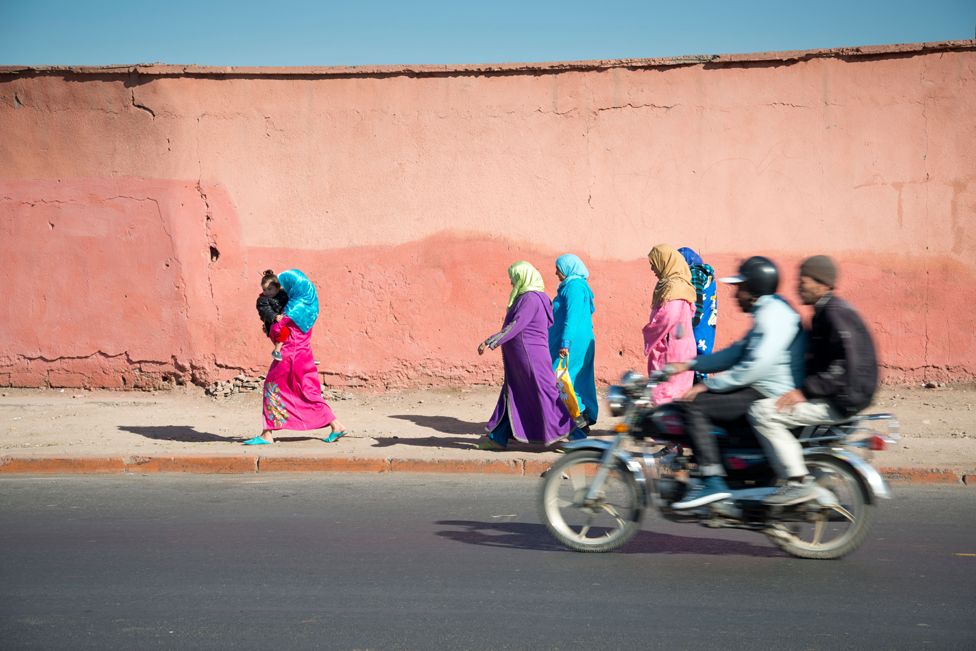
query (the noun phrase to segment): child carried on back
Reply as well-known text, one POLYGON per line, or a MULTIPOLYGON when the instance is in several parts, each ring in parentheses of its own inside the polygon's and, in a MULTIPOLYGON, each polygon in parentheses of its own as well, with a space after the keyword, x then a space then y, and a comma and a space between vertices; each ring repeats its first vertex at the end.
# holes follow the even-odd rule
MULTIPOLYGON (((264 333, 270 337, 271 326, 281 319, 288 302, 288 295, 281 287, 277 275, 270 269, 264 271, 261 282, 262 291, 257 300, 256 307, 263 324, 264 333)), ((282 360, 281 350, 282 344, 287 340, 290 333, 290 328, 286 327, 281 328, 274 340, 274 348, 272 354, 273 360, 282 360)))

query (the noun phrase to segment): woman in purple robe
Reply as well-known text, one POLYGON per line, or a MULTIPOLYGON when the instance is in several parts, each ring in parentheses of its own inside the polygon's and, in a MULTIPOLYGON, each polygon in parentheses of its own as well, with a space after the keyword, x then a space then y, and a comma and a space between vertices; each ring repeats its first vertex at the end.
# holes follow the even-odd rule
POLYGON ((578 438, 585 436, 575 425, 560 397, 549 354, 548 331, 553 322, 552 303, 545 293, 542 275, 530 264, 524 261, 515 263, 508 269, 512 290, 502 330, 488 338, 478 347, 479 354, 483 354, 486 348, 494 349, 501 346, 504 366, 504 383, 494 412, 486 427, 488 434, 479 440, 478 449, 497 450, 505 449, 511 437, 523 442, 549 445, 565 437, 578 438))

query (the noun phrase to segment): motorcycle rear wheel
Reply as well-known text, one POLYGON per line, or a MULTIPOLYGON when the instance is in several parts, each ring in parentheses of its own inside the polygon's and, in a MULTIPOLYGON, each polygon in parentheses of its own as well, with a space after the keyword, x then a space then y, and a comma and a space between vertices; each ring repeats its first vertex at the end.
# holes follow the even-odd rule
POLYGON ((585 496, 600 467, 602 453, 594 450, 581 450, 567 454, 550 468, 544 477, 538 500, 540 516, 551 535, 564 546, 580 552, 607 552, 621 547, 639 531, 644 508, 642 495, 632 474, 621 461, 611 468, 596 500, 590 504, 584 503, 585 496))
POLYGON ((773 535, 769 536, 775 544, 791 555, 802 558, 827 560, 840 558, 856 550, 866 540, 874 515, 874 507, 870 502, 868 490, 854 469, 844 462, 826 456, 808 459, 806 463, 817 484, 831 490, 838 499, 839 507, 835 509, 825 508, 811 515, 805 522, 787 523, 788 536, 773 535))

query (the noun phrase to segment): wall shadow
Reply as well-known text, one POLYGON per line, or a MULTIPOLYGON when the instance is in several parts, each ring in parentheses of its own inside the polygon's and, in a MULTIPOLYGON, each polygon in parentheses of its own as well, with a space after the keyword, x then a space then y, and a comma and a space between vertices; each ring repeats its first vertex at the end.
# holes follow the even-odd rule
MULTIPOLYGON (((461 520, 443 520, 434 524, 460 528, 451 530, 437 531, 436 535, 461 543, 513 549, 576 553, 559 544, 548 532, 543 524, 515 522, 484 522, 461 520)), ((613 553, 624 554, 683 554, 764 557, 786 557, 785 553, 772 546, 755 545, 738 541, 709 538, 696 538, 641 530, 631 541, 613 553)))

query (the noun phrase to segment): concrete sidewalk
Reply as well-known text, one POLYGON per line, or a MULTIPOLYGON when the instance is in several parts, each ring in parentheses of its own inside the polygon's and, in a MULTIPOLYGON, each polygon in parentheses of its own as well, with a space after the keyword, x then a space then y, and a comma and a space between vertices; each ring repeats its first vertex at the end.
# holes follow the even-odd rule
MULTIPOLYGON (((275 445, 248 447, 240 442, 260 432, 260 394, 240 393, 224 398, 212 398, 195 389, 153 393, 94 391, 5 389, 0 397, 0 473, 108 473, 407 472, 486 473, 537 476, 559 457, 556 452, 521 445, 504 452, 479 451, 474 447, 497 397, 497 388, 371 393, 354 391, 331 393, 330 403, 351 432, 337 443, 326 444, 313 432, 282 431, 275 445)), ((894 411, 902 422, 903 440, 874 459, 877 466, 892 480, 901 481, 976 485, 976 390, 971 387, 931 389, 884 389, 871 411, 894 411)), ((593 433, 605 433, 613 421, 605 415, 593 433)))

